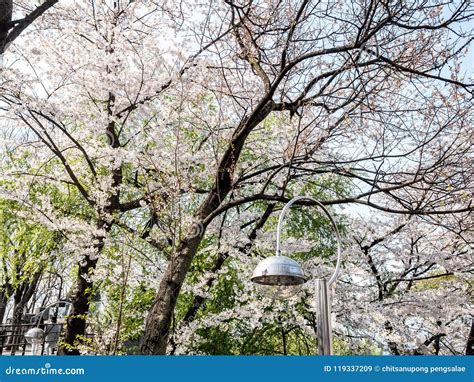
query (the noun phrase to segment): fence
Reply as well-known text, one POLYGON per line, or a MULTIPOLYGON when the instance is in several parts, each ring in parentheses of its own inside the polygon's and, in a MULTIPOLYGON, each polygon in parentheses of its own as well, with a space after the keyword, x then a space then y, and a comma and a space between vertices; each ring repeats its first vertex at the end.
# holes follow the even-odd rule
POLYGON ((33 349, 33 346, 26 341, 25 336, 26 332, 30 329, 36 327, 36 324, 32 323, 30 324, 6 324, 0 325, 0 355, 23 355, 35 353, 37 355, 52 355, 57 353, 57 346, 60 335, 63 330, 63 324, 43 324, 39 326, 44 332, 44 340, 33 349))

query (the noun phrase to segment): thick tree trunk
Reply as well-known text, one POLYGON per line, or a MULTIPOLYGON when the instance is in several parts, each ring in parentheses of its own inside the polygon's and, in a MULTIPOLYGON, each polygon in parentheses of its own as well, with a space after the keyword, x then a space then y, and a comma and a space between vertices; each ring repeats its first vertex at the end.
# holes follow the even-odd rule
MULTIPOLYGON (((12 14, 13 4, 12 0, 0 0, 0 46, 3 47, 5 41, 8 35, 8 32, 11 28, 10 22, 12 21, 12 14)), ((2 50, 0 48, 0 53, 2 50)))
POLYGON ((155 301, 147 317, 146 327, 143 346, 141 350, 143 354, 165 354, 167 346, 172 315, 182 286, 185 278, 198 247, 202 236, 196 237, 191 233, 189 238, 182 241, 179 248, 173 256, 160 284, 159 290, 155 301))
POLYGON ((84 261, 79 264, 76 281, 76 285, 71 296, 71 307, 69 315, 67 319, 66 328, 62 346, 58 353, 65 355, 78 355, 80 354, 78 346, 80 345, 85 334, 86 328, 86 317, 89 311, 90 299, 90 293, 92 290, 93 284, 86 275, 91 275, 97 264, 97 259, 91 260, 88 256, 84 261))
MULTIPOLYGON (((71 293, 71 308, 66 323, 66 327, 64 337, 58 353, 62 355, 80 355, 79 347, 83 342, 86 331, 86 326, 87 314, 89 313, 91 292, 93 292, 93 283, 90 278, 95 270, 99 256, 104 246, 105 237, 100 237, 96 246, 96 256, 93 258, 86 256, 78 265, 78 269, 76 279, 76 284, 71 293)), ((98 224, 98 228, 110 232, 111 225, 101 220, 98 224)))

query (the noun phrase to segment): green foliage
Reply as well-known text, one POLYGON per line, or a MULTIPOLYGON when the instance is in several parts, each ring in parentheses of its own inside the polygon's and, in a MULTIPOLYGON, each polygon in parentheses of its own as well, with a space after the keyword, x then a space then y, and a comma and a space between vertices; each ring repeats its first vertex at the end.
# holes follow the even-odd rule
POLYGON ((0 286, 6 283, 10 284, 14 289, 21 283, 32 278, 35 273, 43 271, 51 261, 51 255, 58 246, 59 240, 58 234, 50 231, 41 225, 32 223, 25 218, 21 218, 18 214, 21 207, 15 202, 4 200, 0 200, 0 257, 2 272, 0 272, 0 286))
POLYGON ((139 354, 138 341, 143 334, 143 318, 154 300, 156 294, 156 290, 149 288, 143 281, 133 287, 126 285, 111 282, 111 280, 104 280, 100 285, 102 303, 103 301, 107 304, 91 304, 91 314, 89 321, 98 338, 106 339, 106 343, 96 345, 97 349, 100 353, 129 354, 139 354))
POLYGON ((455 280, 457 276, 450 274, 446 275, 444 271, 439 270, 437 271, 433 271, 426 274, 426 279, 419 280, 415 282, 413 289, 415 291, 422 291, 430 289, 438 289, 443 288, 445 283, 455 280))
POLYGON ((345 340, 338 338, 334 338, 333 344, 334 354, 343 355, 383 355, 383 350, 374 344, 369 342, 367 339, 357 341, 356 343, 352 344, 345 340))

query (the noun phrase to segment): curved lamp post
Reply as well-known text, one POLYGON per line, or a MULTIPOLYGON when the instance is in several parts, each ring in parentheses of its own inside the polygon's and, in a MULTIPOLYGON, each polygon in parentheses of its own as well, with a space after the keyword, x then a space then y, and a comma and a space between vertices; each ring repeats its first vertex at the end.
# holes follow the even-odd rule
POLYGON ((280 243, 281 233, 284 217, 291 205, 298 201, 305 200, 311 201, 321 208, 329 219, 334 230, 337 241, 337 260, 335 269, 332 275, 329 279, 323 278, 315 280, 316 284, 317 304, 318 308, 317 315, 317 334, 319 353, 321 355, 331 355, 333 352, 332 347, 331 306, 329 292, 329 288, 336 280, 340 270, 341 259, 342 255, 341 246, 341 240, 338 228, 332 216, 326 208, 318 201, 310 197, 304 196, 299 196, 290 200, 284 207, 280 215, 277 228, 276 256, 269 257, 261 261, 255 269, 251 278, 252 281, 262 286, 262 291, 268 296, 275 298, 289 298, 298 292, 307 280, 301 267, 297 262, 285 256, 281 256, 280 243))
POLYGON ((32 345, 32 355, 36 355, 40 352, 41 346, 45 338, 45 331, 39 327, 42 318, 47 309, 56 305, 63 303, 71 305, 70 301, 58 301, 45 307, 38 315, 38 321, 36 326, 28 330, 24 335, 26 342, 32 345))

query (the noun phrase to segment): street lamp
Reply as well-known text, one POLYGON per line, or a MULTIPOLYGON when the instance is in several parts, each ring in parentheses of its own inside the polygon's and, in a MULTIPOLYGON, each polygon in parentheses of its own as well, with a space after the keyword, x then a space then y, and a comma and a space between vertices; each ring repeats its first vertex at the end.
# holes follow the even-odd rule
POLYGON ((32 354, 37 356, 40 352, 40 348, 45 336, 45 334, 44 330, 38 327, 35 327, 30 329, 24 334, 26 342, 32 345, 32 354))
POLYGON ((38 319, 36 327, 29 329, 24 335, 26 342, 32 345, 32 355, 39 355, 41 352, 41 346, 45 338, 45 331, 39 327, 43 316, 46 311, 51 307, 62 303, 71 305, 70 301, 58 301, 45 307, 38 315, 38 319))
POLYGON ((285 214, 294 202, 305 200, 313 202, 322 209, 329 219, 334 230, 337 241, 337 260, 334 272, 329 279, 324 278, 316 279, 317 311, 317 334, 319 355, 329 355, 333 354, 332 343, 331 312, 331 305, 329 292, 329 288, 336 280, 340 270, 341 258, 341 240, 338 228, 332 216, 326 208, 318 201, 310 197, 304 196, 299 196, 290 200, 284 207, 280 215, 277 228, 276 256, 269 257, 261 261, 255 269, 252 275, 251 280, 260 286, 264 294, 273 298, 289 298, 298 292, 307 280, 301 267, 297 262, 285 256, 281 256, 280 243, 281 231, 285 214))

